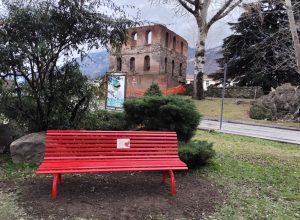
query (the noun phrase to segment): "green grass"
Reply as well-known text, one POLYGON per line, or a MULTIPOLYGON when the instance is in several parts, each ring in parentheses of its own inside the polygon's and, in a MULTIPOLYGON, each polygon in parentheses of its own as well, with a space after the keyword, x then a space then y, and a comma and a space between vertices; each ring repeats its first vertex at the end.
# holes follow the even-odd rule
MULTIPOLYGON (((253 101, 250 99, 225 98, 227 99, 224 99, 224 119, 231 120, 240 120, 259 123, 269 124, 273 124, 287 126, 296 127, 300 127, 300 123, 288 122, 277 121, 255 120, 250 118, 249 115, 249 111, 251 106, 250 102, 253 101), (238 100, 242 102, 242 103, 238 105, 237 102, 238 100)), ((199 111, 204 116, 211 117, 219 119, 220 118, 221 110, 221 99, 219 98, 207 98, 203 100, 193 100, 194 103, 199 111)), ((184 97, 187 98, 191 98, 189 97, 184 97)))
POLYGON ((35 176, 35 174, 34 174, 37 168, 37 164, 25 163, 14 164, 8 155, 1 155, 0 153, 0 179, 13 178, 24 177, 31 176, 35 176))
POLYGON ((217 156, 213 161, 211 165, 203 169, 198 170, 198 174, 207 176, 214 181, 223 186, 226 197, 226 202, 218 211, 208 218, 211 219, 300 219, 300 146, 246 137, 219 133, 199 131, 194 139, 210 141, 214 143, 214 148, 217 152, 217 156))

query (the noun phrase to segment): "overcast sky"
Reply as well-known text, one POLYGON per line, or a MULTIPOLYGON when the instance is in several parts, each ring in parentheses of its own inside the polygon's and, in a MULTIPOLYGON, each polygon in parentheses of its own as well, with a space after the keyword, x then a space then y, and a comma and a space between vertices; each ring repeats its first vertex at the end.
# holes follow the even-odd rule
MULTIPOLYGON (((116 4, 123 5, 134 5, 135 7, 140 9, 141 15, 141 19, 156 23, 160 23, 166 25, 170 29, 185 38, 188 42, 190 47, 195 47, 197 35, 197 26, 194 18, 190 15, 183 16, 175 15, 174 11, 172 6, 166 5, 151 5, 151 2, 148 0, 114 0, 116 4)), ((241 9, 237 9, 234 11, 225 18, 219 21, 212 26, 209 32, 207 40, 206 48, 213 48, 222 45, 223 39, 228 36, 231 32, 229 27, 227 23, 229 21, 234 21, 238 18, 241 9)), ((215 6, 214 8, 210 8, 209 14, 213 15, 219 6, 215 6)), ((131 9, 133 10, 128 10, 130 15, 134 16, 137 12, 137 9, 131 9)), ((222 0, 218 0, 219 2, 222 0)))
MULTIPOLYGON (((136 16, 137 12, 140 11, 140 16, 141 20, 145 20, 150 22, 163 24, 173 31, 185 38, 188 42, 190 47, 195 47, 197 35, 197 28, 195 20, 193 16, 189 15, 182 16, 176 15, 173 9, 175 7, 168 5, 152 5, 150 0, 112 0, 118 5, 131 5, 135 6, 135 9, 131 9, 127 8, 126 11, 130 16, 136 16)), ((237 8, 237 9, 223 19, 214 24, 211 28, 208 35, 207 40, 206 48, 213 48, 221 45, 224 38, 228 36, 231 32, 229 27, 227 23, 229 21, 234 21, 238 18, 241 9, 237 8)), ((214 8, 210 8, 209 15, 214 15, 219 6, 217 5, 213 5, 214 8)), ((214 0, 219 3, 224 0, 214 0)), ((1 10, 1 4, 2 0, 0 0, 0 12, 1 10)))

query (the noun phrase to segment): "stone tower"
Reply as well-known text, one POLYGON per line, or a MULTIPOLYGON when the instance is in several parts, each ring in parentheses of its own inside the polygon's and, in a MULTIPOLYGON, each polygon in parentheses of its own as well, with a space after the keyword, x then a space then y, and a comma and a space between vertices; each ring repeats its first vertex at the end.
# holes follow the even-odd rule
POLYGON ((109 71, 114 72, 118 71, 127 73, 127 97, 132 96, 138 96, 143 95, 144 91, 154 82, 158 83, 163 93, 170 89, 180 85, 185 82, 187 63, 187 59, 188 45, 187 41, 180 36, 166 28, 165 26, 158 24, 157 25, 143 26, 128 30, 128 40, 126 45, 123 45, 119 54, 111 55, 109 59, 109 71))

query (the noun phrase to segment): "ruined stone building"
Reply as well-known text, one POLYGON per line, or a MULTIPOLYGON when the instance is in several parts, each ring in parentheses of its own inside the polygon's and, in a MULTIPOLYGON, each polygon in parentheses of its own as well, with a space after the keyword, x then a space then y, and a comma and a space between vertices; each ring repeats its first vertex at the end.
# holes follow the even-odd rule
POLYGON ((136 96, 143 95, 144 91, 154 82, 158 83, 163 93, 167 94, 171 94, 171 90, 179 86, 185 82, 187 65, 187 59, 188 45, 187 41, 180 36, 163 26, 164 25, 153 25, 134 28, 128 31, 128 39, 127 44, 122 46, 121 51, 117 54, 111 55, 109 59, 109 71, 114 72, 127 72, 127 96, 136 96))

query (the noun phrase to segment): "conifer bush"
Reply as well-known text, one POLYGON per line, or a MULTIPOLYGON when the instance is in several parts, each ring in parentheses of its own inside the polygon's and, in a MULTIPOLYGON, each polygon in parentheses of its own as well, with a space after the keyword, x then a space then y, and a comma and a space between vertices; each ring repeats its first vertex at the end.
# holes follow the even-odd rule
POLYGON ((165 131, 176 131, 179 140, 184 142, 188 142, 194 134, 200 121, 201 117, 192 101, 190 100, 175 96, 144 96, 144 97, 136 99, 127 100, 124 104, 125 116, 128 124, 130 128, 134 129, 138 128, 142 130, 165 131))
POLYGON ((206 165, 216 154, 216 153, 213 148, 213 144, 205 141, 192 141, 189 143, 181 143, 178 150, 180 159, 187 164, 189 168, 194 168, 200 166, 206 165))

